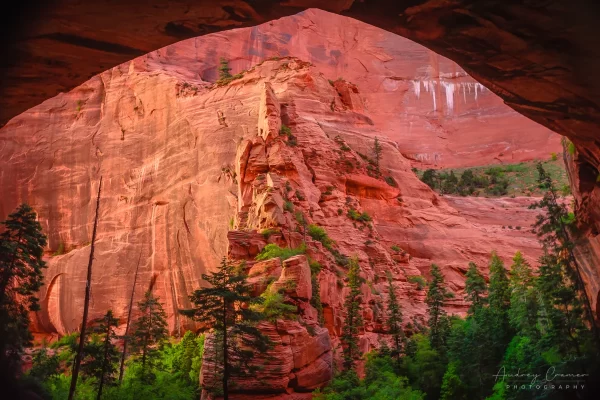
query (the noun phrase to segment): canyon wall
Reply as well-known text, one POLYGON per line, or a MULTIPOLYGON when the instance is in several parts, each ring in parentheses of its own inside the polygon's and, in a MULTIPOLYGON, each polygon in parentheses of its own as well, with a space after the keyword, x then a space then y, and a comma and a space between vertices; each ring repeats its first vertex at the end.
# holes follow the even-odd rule
POLYGON ((530 228, 537 212, 527 208, 531 198, 457 198, 437 195, 411 172, 412 166, 430 162, 441 166, 496 163, 498 149, 510 142, 504 161, 543 157, 556 150, 556 136, 512 112, 450 62, 406 41, 398 53, 381 46, 389 39, 383 30, 353 39, 339 36, 343 26, 358 35, 359 29, 339 19, 321 58, 308 45, 320 36, 314 20, 325 23, 326 13, 311 12, 291 18, 286 28, 294 30, 288 41, 273 49, 272 41, 285 36, 283 26, 259 27, 185 41, 108 70, 75 89, 51 99, 11 120, 0 132, 0 184, 5 194, 0 200, 1 219, 23 201, 37 209, 42 227, 49 237, 48 264, 41 296, 42 310, 35 315, 34 331, 63 334, 77 330, 81 319, 86 270, 99 176, 104 177, 93 277, 90 318, 100 317, 109 308, 124 322, 131 293, 137 302, 150 287, 165 302, 170 331, 176 334, 195 327, 176 312, 189 306, 188 293, 203 284, 201 277, 225 256, 234 261, 245 261, 260 293, 268 276, 284 285, 292 279, 297 289, 286 293, 288 301, 299 306, 298 322, 262 327, 279 345, 273 350, 281 362, 265 378, 272 386, 248 388, 256 391, 306 392, 325 383, 331 375, 332 356, 343 321, 346 271, 341 255, 358 258, 361 268, 365 328, 359 345, 364 352, 376 347, 385 330, 386 275, 390 271, 407 322, 425 317, 424 291, 413 278, 426 277, 432 261, 440 266, 455 297, 449 302, 448 311, 461 314, 467 310, 462 294, 468 261, 476 261, 484 274, 491 251, 495 249, 507 264, 517 249, 534 265, 541 251, 530 228), (307 259, 303 256, 285 261, 254 262, 255 257, 269 242, 294 248, 306 241, 307 256, 323 265, 318 276, 325 328, 319 326, 306 277, 307 259), (219 55, 217 48, 230 57, 237 78, 226 84, 212 84, 219 55), (306 235, 298 217, 323 228, 334 243, 328 247, 306 235), (491 126, 502 119, 531 133, 531 142, 518 137, 517 132, 491 126), (439 129, 448 130, 460 129, 446 138, 457 147, 437 146, 439 129), (378 172, 374 171, 374 138, 378 137, 383 148, 378 172), (371 221, 357 221, 349 217, 355 211, 369 216, 371 221), (356 72, 355 57, 373 70, 356 72), (420 157, 410 149, 420 140, 425 149, 420 157), (309 58, 281 57, 283 49, 309 58), (338 64, 331 63, 337 49, 345 49, 338 64), (280 56, 263 61, 269 50, 280 56), (280 132, 283 125, 290 127, 290 136, 280 132), (470 151, 465 144, 480 141, 470 151), (478 103, 485 107, 474 115, 478 103), (509 225, 525 229, 505 229, 509 225))
POLYGON ((457 64, 410 40, 365 23, 316 9, 311 9, 299 14, 250 28, 239 29, 186 40, 153 52, 142 58, 148 70, 163 69, 178 73, 185 79, 215 82, 220 56, 229 59, 233 74, 247 69, 266 58, 292 55, 312 63, 330 80, 342 78, 358 86, 364 110, 378 127, 376 134, 395 141, 403 155, 423 166, 454 167, 483 165, 503 162, 507 163, 548 158, 550 152, 560 152, 560 136, 507 107, 499 97, 469 76, 457 64))

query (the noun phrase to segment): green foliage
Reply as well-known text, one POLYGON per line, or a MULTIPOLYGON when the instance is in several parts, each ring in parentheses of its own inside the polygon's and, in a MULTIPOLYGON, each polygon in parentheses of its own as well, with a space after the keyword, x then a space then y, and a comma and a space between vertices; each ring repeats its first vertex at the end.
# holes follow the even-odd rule
POLYGON ((393 187, 397 187, 398 186, 396 180, 391 176, 387 176, 384 178, 387 184, 393 187))
POLYGON ((104 317, 91 326, 90 335, 86 336, 86 342, 84 345, 82 362, 81 363, 81 376, 94 379, 96 383, 97 393, 98 398, 101 398, 104 387, 116 384, 116 375, 118 363, 120 359, 120 352, 114 343, 117 338, 114 330, 118 325, 119 321, 114 317, 112 311, 108 310, 104 317))
POLYGON ((421 178, 421 180, 433 189, 435 189, 438 183, 438 176, 436 170, 431 169, 427 169, 423 174, 421 178))
POLYGON ((312 295, 310 303, 316 309, 318 313, 318 319, 320 324, 324 323, 323 311, 323 307, 321 301, 320 295, 320 291, 319 274, 322 268, 321 264, 317 261, 309 258, 309 264, 311 272, 311 277, 312 295))
POLYGON ((252 359, 256 351, 264 352, 268 349, 270 342, 260 331, 256 326, 257 322, 265 317, 256 310, 256 305, 262 303, 263 299, 251 296, 251 287, 247 281, 247 276, 241 271, 235 268, 224 257, 217 270, 209 274, 203 274, 201 278, 211 286, 196 290, 189 298, 195 308, 179 311, 184 315, 214 330, 210 346, 207 345, 205 359, 219 366, 222 372, 222 388, 206 387, 210 392, 221 391, 226 397, 229 390, 229 380, 233 373, 238 376, 251 374, 256 371, 256 367, 248 365, 248 361, 252 359))
MULTIPOLYGON (((540 195, 544 192, 536 185, 537 171, 535 162, 523 162, 523 163, 455 169, 442 169, 438 170, 428 169, 424 171, 415 170, 421 180, 433 189, 443 194, 452 194, 464 196, 477 196, 483 193, 488 196, 522 196, 540 195)), ((542 163, 552 177, 561 187, 568 184, 568 179, 563 161, 557 158, 557 160, 549 160, 542 163)))
POLYGON ((378 138, 376 136, 374 141, 373 148, 373 153, 375 165, 375 169, 378 176, 380 175, 380 163, 382 155, 383 150, 378 138))
POLYGON ((328 235, 324 228, 318 226, 313 224, 308 226, 308 233, 310 237, 322 243, 324 247, 328 249, 332 247, 333 241, 328 235))
POLYGON ((299 201, 303 201, 305 200, 305 196, 298 190, 296 190, 295 193, 296 197, 299 201))
POLYGON ((363 324, 362 315, 362 305, 359 297, 361 293, 360 290, 360 268, 357 258, 352 258, 349 263, 348 278, 348 285, 349 291, 345 299, 344 307, 345 309, 345 317, 342 332, 340 339, 343 345, 343 351, 344 355, 343 360, 344 367, 347 371, 354 367, 355 359, 359 354, 358 341, 358 333, 363 324))
POLYGON ((290 136, 292 133, 290 128, 284 124, 283 123, 280 129, 280 134, 288 136, 290 136))
POLYGON ((397 245, 393 245, 389 248, 391 248, 391 250, 397 253, 402 251, 402 249, 397 245))
POLYGON ((293 212, 294 212, 294 206, 292 202, 290 201, 284 201, 284 205, 283 207, 284 211, 293 212))
POLYGON ((138 308, 139 316, 133 324, 133 332, 129 341, 131 354, 139 360, 141 364, 139 380, 144 383, 151 383, 155 377, 152 371, 158 361, 159 351, 168 335, 166 318, 166 314, 158 298, 153 295, 151 291, 147 291, 144 295, 144 299, 138 303, 138 308))
POLYGON ((295 248, 281 248, 276 244, 270 243, 265 246, 261 252, 257 255, 255 259, 259 261, 267 260, 273 258, 279 257, 282 261, 287 259, 296 255, 305 253, 306 249, 304 245, 300 245, 299 247, 295 248))
POLYGON ((407 344, 407 354, 403 357, 402 362, 401 371, 403 375, 407 376, 413 388, 425 392, 427 399, 439 399, 441 384, 446 368, 446 363, 443 356, 431 346, 430 340, 426 335, 420 334, 416 334, 412 336, 407 344))
POLYGON ((396 359, 397 363, 399 363, 402 352, 402 344, 404 340, 404 334, 402 326, 402 311, 396 295, 396 292, 394 287, 391 273, 387 273, 388 287, 387 320, 388 332, 392 335, 393 345, 391 356, 396 359))
POLYGON ((232 70, 230 69, 228 60, 222 57, 220 59, 220 64, 218 69, 219 73, 219 80, 226 80, 231 78, 232 76, 230 72, 232 70))
POLYGON ((468 399, 467 395, 468 391, 466 385, 462 381, 458 373, 458 369, 457 363, 450 363, 442 379, 441 394, 440 400, 466 400, 468 399))
POLYGON ((446 352, 446 343, 450 328, 450 322, 448 317, 444 308, 445 301, 450 297, 449 293, 446 288, 444 278, 437 265, 432 264, 430 271, 432 278, 428 285, 426 300, 428 315, 429 338, 432 348, 437 351, 442 355, 446 352))
POLYGON ((355 221, 364 222, 368 222, 372 221, 372 218, 367 214, 369 213, 363 212, 361 213, 356 210, 352 208, 348 210, 347 215, 349 218, 355 221))
POLYGON ((55 256, 61 255, 65 254, 65 246, 63 242, 60 242, 57 249, 52 255, 55 256))
POLYGON ((283 135, 287 136, 287 145, 293 147, 297 146, 297 140, 296 136, 293 135, 291 129, 285 125, 283 123, 280 129, 280 134, 283 135))
POLYGON ((479 272, 476 264, 472 262, 469 263, 469 268, 466 274, 465 289, 466 294, 465 299, 471 304, 469 311, 472 315, 479 308, 481 308, 486 302, 485 296, 487 291, 487 287, 484 276, 479 272))
POLYGON ((423 290, 427 285, 427 283, 424 277, 420 275, 412 275, 407 277, 407 281, 410 283, 418 285, 417 286, 418 290, 423 290))
POLYGON ((557 153, 553 152, 551 152, 550 155, 551 155, 551 159, 552 161, 556 161, 558 160, 558 156, 557 153))
POLYGON ((423 400, 425 395, 421 392, 410 387, 406 378, 397 375, 393 367, 393 361, 389 356, 372 353, 367 354, 367 361, 365 365, 365 378, 361 381, 354 370, 345 371, 334 379, 330 385, 322 391, 324 393, 317 393, 313 398, 317 400, 401 400, 423 400))
POLYGON ((30 346, 32 337, 29 329, 30 321, 30 312, 39 310, 37 292, 41 287, 43 279, 43 269, 47 268, 42 258, 44 248, 47 242, 36 214, 31 207, 26 204, 22 204, 1 223, 4 226, 0 235, 0 375, 7 378, 17 373, 24 347, 30 346))
POLYGON ((261 312, 266 320, 275 321, 279 319, 290 320, 296 320, 297 316, 297 307, 294 305, 284 303, 284 296, 278 291, 274 291, 269 287, 260 296, 262 301, 252 306, 255 311, 261 312))
POLYGON ((574 143, 569 141, 567 146, 567 150, 568 152, 571 156, 575 155, 576 151, 576 147, 575 147, 574 143))
POLYGON ((274 228, 268 228, 261 231, 261 235, 263 236, 265 240, 267 240, 274 234, 279 233, 279 230, 274 228))

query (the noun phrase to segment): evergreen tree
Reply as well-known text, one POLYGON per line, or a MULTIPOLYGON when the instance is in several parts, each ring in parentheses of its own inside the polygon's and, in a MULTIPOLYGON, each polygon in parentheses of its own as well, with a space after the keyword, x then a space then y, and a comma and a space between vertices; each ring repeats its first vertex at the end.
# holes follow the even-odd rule
POLYGON ((435 189, 437 181, 438 181, 438 176, 437 172, 433 169, 427 169, 423 174, 421 178, 422 181, 427 184, 430 188, 435 189))
MULTIPOLYGON (((538 186, 546 191, 541 201, 531 204, 530 208, 540 208, 545 211, 539 215, 533 227, 542 243, 545 254, 542 260, 542 264, 545 268, 540 267, 540 272, 544 271, 548 274, 545 278, 558 284, 563 283, 560 287, 567 291, 575 293, 552 294, 553 288, 545 287, 550 298, 555 297, 554 300, 546 299, 552 303, 556 301, 566 301, 570 298, 575 298, 578 304, 570 314, 570 320, 583 318, 590 324, 597 348, 600 344, 600 339, 589 299, 586 292, 577 261, 573 254, 574 242, 572 238, 572 232, 575 228, 575 213, 569 212, 564 202, 560 202, 558 193, 551 178, 544 169, 541 163, 537 163, 538 175, 538 186), (573 312, 577 312, 578 316, 574 316, 573 312)), ((556 286, 553 290, 559 290, 556 286)))
POLYGON ((191 381, 190 373, 192 369, 194 358, 198 356, 199 349, 196 340, 196 336, 192 331, 187 331, 184 335, 179 344, 180 351, 177 353, 173 362, 173 368, 182 373, 182 377, 187 381, 191 381))
POLYGON ((388 315, 387 323, 389 331, 393 339, 393 348, 391 354, 399 363, 402 352, 402 344, 404 340, 404 333, 402 327, 402 312, 396 295, 391 273, 388 271, 387 275, 388 285, 388 303, 387 307, 388 315))
POLYGON ((151 291, 147 291, 144 295, 144 299, 138 303, 138 307, 140 314, 139 318, 135 322, 133 328, 133 333, 130 341, 132 353, 137 355, 137 357, 141 363, 140 380, 144 383, 151 383, 155 377, 152 372, 146 373, 155 366, 159 352, 163 342, 168 336, 166 314, 158 298, 153 295, 151 291))
POLYGON ((441 354, 445 354, 446 350, 446 342, 450 327, 450 323, 444 308, 445 300, 451 297, 445 286, 444 278, 437 265, 432 264, 430 271, 432 278, 428 286, 428 290, 426 298, 426 303, 428 307, 428 316, 429 338, 432 348, 441 354))
POLYGON ((487 285, 483 276, 478 270, 477 265, 471 261, 469 264, 469 268, 466 274, 465 293, 466 291, 465 300, 471 303, 469 310, 469 314, 474 314, 476 310, 484 306, 486 302, 487 285))
POLYGON ((36 215, 32 208, 26 204, 22 204, 2 223, 4 231, 0 235, 0 376, 7 381, 3 388, 8 389, 20 367, 21 356, 24 348, 30 345, 32 336, 29 330, 30 319, 29 312, 39 310, 37 293, 42 284, 43 276, 43 269, 47 267, 42 259, 43 250, 47 243, 36 215))
POLYGON ((481 322, 486 324, 489 329, 489 333, 492 340, 490 344, 491 355, 488 364, 497 364, 501 361, 507 347, 513 336, 513 332, 510 327, 508 313, 510 306, 510 295, 508 274, 501 259, 497 256, 496 252, 492 252, 489 268, 490 274, 489 293, 488 297, 489 309, 486 320, 481 322))
POLYGON ((456 363, 450 363, 443 377, 442 382, 440 400, 467 400, 468 391, 465 385, 462 381, 459 374, 459 368, 456 363))
MULTIPOLYGON (((180 310, 181 313, 213 329, 214 333, 210 341, 206 342, 206 354, 212 363, 219 366, 222 371, 222 395, 227 400, 229 395, 229 379, 233 374, 240 375, 252 372, 255 368, 248 364, 254 356, 254 349, 264 353, 268 348, 269 341, 254 324, 264 317, 253 305, 261 303, 261 298, 253 297, 251 293, 251 287, 247 282, 247 276, 242 272, 236 269, 223 258, 218 270, 209 274, 203 274, 202 277, 211 287, 197 289, 189 298, 196 307, 188 310, 180 310)), ((214 392, 218 388, 206 388, 214 392)))
POLYGON ((537 336, 538 307, 538 294, 535 288, 535 279, 531 267, 522 256, 521 252, 517 251, 513 259, 513 263, 511 267, 509 287, 510 297, 510 307, 508 311, 509 321, 514 331, 520 333, 530 336, 537 336))
POLYGON ((375 165, 376 171, 379 176, 380 173, 380 164, 382 153, 382 147, 377 137, 375 137, 373 148, 373 150, 375 165))
POLYGON ((349 262, 348 279, 348 284, 349 292, 346 297, 345 302, 345 307, 346 315, 341 337, 340 338, 343 345, 343 364, 346 371, 354 368, 354 360, 358 355, 359 350, 358 345, 358 333, 363 324, 361 313, 360 290, 360 279, 359 275, 360 269, 357 258, 353 257, 349 262))
POLYGON ((230 72, 232 70, 230 69, 228 60, 221 56, 220 60, 220 64, 218 69, 219 73, 219 80, 226 80, 232 78, 232 76, 230 72))
POLYGON ((101 399, 104 385, 114 385, 116 378, 117 364, 119 360, 119 352, 114 342, 117 338, 114 330, 118 325, 118 320, 113 315, 112 310, 108 310, 102 319, 100 319, 96 325, 92 327, 91 334, 91 339, 85 344, 83 357, 81 366, 82 376, 95 378, 97 386, 97 400, 101 399))

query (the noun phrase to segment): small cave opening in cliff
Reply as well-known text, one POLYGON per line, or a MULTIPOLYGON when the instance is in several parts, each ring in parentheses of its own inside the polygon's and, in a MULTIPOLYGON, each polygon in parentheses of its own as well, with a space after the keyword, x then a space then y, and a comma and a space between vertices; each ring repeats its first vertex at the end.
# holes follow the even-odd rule
MULTIPOLYGON (((350 282, 356 282, 362 323, 355 346, 364 354, 394 345, 388 324, 390 292, 394 292, 403 311, 402 330, 413 347, 427 346, 428 292, 436 278, 444 282, 443 313, 465 319, 472 309, 466 287, 470 273, 488 290, 491 265, 531 265, 534 277, 543 251, 533 227, 541 211, 529 206, 541 200, 547 188, 538 181, 538 163, 547 172, 566 204, 572 199, 559 135, 518 113, 455 62, 408 39, 351 18, 310 8, 302 13, 258 25, 190 38, 127 61, 17 116, 0 129, 0 158, 4 161, 0 183, 6 194, 0 201, 0 210, 6 214, 24 200, 34 207, 43 231, 51 239, 43 257, 47 262, 41 307, 31 327, 39 337, 64 336, 79 329, 85 281, 84 265, 89 257, 98 177, 104 178, 94 265, 90 322, 112 309, 122 332, 128 319, 138 320, 144 291, 151 292, 164 303, 166 330, 179 340, 185 330, 206 335, 199 346, 213 345, 209 326, 186 318, 178 313, 193 306, 192 290, 209 286, 204 275, 215 270, 223 258, 247 277, 248 292, 276 310, 259 324, 260 330, 272 340, 276 350, 253 360, 265 365, 253 377, 237 377, 235 392, 260 398, 267 392, 289 400, 327 386, 341 362, 350 282)), ((208 355, 205 370, 194 370, 195 393, 218 380, 216 363, 208 355)), ((599 171, 583 160, 577 167, 581 193, 592 191, 599 171)), ((182 22, 167 25, 168 35, 185 36, 196 27, 182 22)), ((247 300, 236 309, 261 309, 247 300)), ((356 357, 361 379, 367 363, 356 357)), ((464 16, 455 20, 473 26, 474 18, 464 16)), ((199 369, 199 352, 188 363, 199 369)), ((234 13, 237 23, 246 17, 234 13)))

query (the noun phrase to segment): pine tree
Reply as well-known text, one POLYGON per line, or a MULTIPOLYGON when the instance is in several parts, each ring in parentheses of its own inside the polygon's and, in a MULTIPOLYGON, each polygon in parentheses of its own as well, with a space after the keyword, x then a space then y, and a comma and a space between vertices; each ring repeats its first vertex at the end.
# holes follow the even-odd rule
POLYGON ((219 73, 219 80, 221 81, 230 79, 232 76, 230 72, 232 70, 230 69, 228 60, 222 57, 220 59, 220 64, 218 69, 219 73))
POLYGON ((465 385, 461 380, 459 372, 459 368, 456 363, 450 363, 443 377, 442 382, 440 400, 467 400, 468 391, 465 385))
POLYGON ((435 189, 438 181, 438 176, 437 172, 433 169, 427 169, 423 174, 421 178, 422 181, 428 185, 431 189, 435 189))
POLYGON ((177 346, 179 350, 173 360, 173 368, 182 374, 183 379, 191 383, 197 383, 198 377, 192 377, 191 373, 193 369, 194 360, 199 356, 200 350, 198 343, 198 339, 192 331, 187 331, 177 346))
POLYGON ((382 147, 377 137, 375 137, 373 148, 373 152, 374 156, 375 166, 377 174, 378 176, 380 173, 380 164, 382 153, 382 147))
POLYGON ((535 279, 531 267, 523 257, 521 252, 517 251, 513 259, 513 263, 511 267, 509 287, 510 297, 510 307, 508 311, 509 322, 515 332, 533 337, 537 336, 538 310, 538 294, 535 288, 535 279))
POLYGON ((113 315, 112 310, 108 310, 104 317, 97 322, 92 328, 91 333, 91 340, 88 340, 84 347, 84 353, 81 366, 82 375, 88 377, 92 377, 96 379, 97 389, 97 400, 101 399, 104 386, 114 384, 116 380, 117 364, 119 360, 119 352, 114 342, 117 338, 116 334, 114 329, 118 326, 119 321, 113 315))
POLYGON ((3 222, 4 230, 0 235, 0 376, 10 382, 2 386, 6 389, 18 371, 24 347, 29 346, 32 338, 29 328, 30 321, 29 312, 39 310, 37 293, 42 284, 43 276, 43 269, 47 267, 42 259, 43 250, 47 243, 36 215, 32 208, 26 204, 22 204, 3 222))
POLYGON ((508 313, 510 306, 510 295, 508 274, 501 259, 497 256, 496 252, 492 252, 489 268, 490 274, 489 293, 488 297, 489 309, 488 315, 484 323, 490 328, 490 334, 493 341, 491 345, 492 354, 490 363, 499 363, 501 360, 508 345, 512 338, 513 333, 508 320, 508 313))
POLYGON ((465 291, 466 293, 465 300, 471 303, 469 310, 470 315, 474 314, 476 310, 484 306, 486 302, 487 285, 483 276, 478 270, 477 265, 471 261, 469 264, 469 268, 466 274, 465 291))
POLYGON ((153 295, 151 291, 147 291, 142 301, 138 303, 138 308, 140 315, 133 325, 133 332, 130 341, 132 353, 137 355, 137 357, 141 363, 140 377, 141 383, 151 383, 154 378, 152 372, 146 373, 155 366, 157 361, 159 350, 163 342, 168 336, 166 314, 158 298, 153 295))
POLYGON ((447 298, 451 297, 445 286, 444 278, 436 264, 432 264, 430 271, 432 278, 428 286, 428 290, 426 298, 426 303, 428 307, 428 312, 429 318, 428 322, 429 332, 429 338, 432 348, 437 351, 442 355, 446 353, 446 343, 450 328, 450 323, 446 313, 443 307, 447 298))
POLYGON ((387 307, 388 315, 387 323, 389 331, 393 339, 393 348, 391 353, 392 357, 396 358, 397 362, 400 362, 402 351, 402 344, 404 340, 404 333, 402 327, 402 312, 396 295, 391 273, 388 272, 387 276, 388 282, 388 303, 387 307))
MULTIPOLYGON (((557 275, 549 279, 562 282, 564 288, 575 292, 577 301, 583 307, 582 316, 591 326, 594 339, 597 347, 600 347, 600 338, 592 310, 590 301, 587 295, 577 260, 574 256, 573 251, 575 244, 572 238, 576 220, 575 213, 569 212, 564 203, 560 202, 558 193, 551 178, 544 169, 541 163, 537 163, 538 176, 538 186, 546 192, 541 200, 531 205, 530 208, 539 208, 545 211, 538 216, 533 228, 542 243, 545 255, 542 264, 546 266, 546 272, 557 275)), ((553 289, 548 286, 548 290, 553 289)))
POLYGON ((358 355, 359 351, 358 342, 358 337, 359 331, 363 324, 361 313, 360 290, 360 278, 359 274, 360 270, 359 264, 357 258, 352 258, 349 263, 348 278, 348 284, 349 292, 345 300, 345 307, 346 315, 341 337, 340 338, 343 345, 343 364, 346 371, 354 368, 354 360, 358 355))
MULTIPOLYGON (((219 366, 222 371, 222 393, 224 400, 228 400, 229 392, 229 380, 233 374, 242 375, 251 373, 255 367, 249 364, 257 350, 264 353, 268 348, 270 343, 254 324, 264 318, 253 305, 260 304, 261 298, 251 296, 251 287, 247 282, 247 276, 229 264, 224 257, 217 271, 207 274, 201 276, 211 287, 197 289, 189 298, 196 307, 188 310, 180 310, 181 313, 213 329, 213 335, 211 339, 206 341, 205 355, 211 358, 211 362, 219 366)), ((205 388, 216 392, 217 388, 205 388)))

